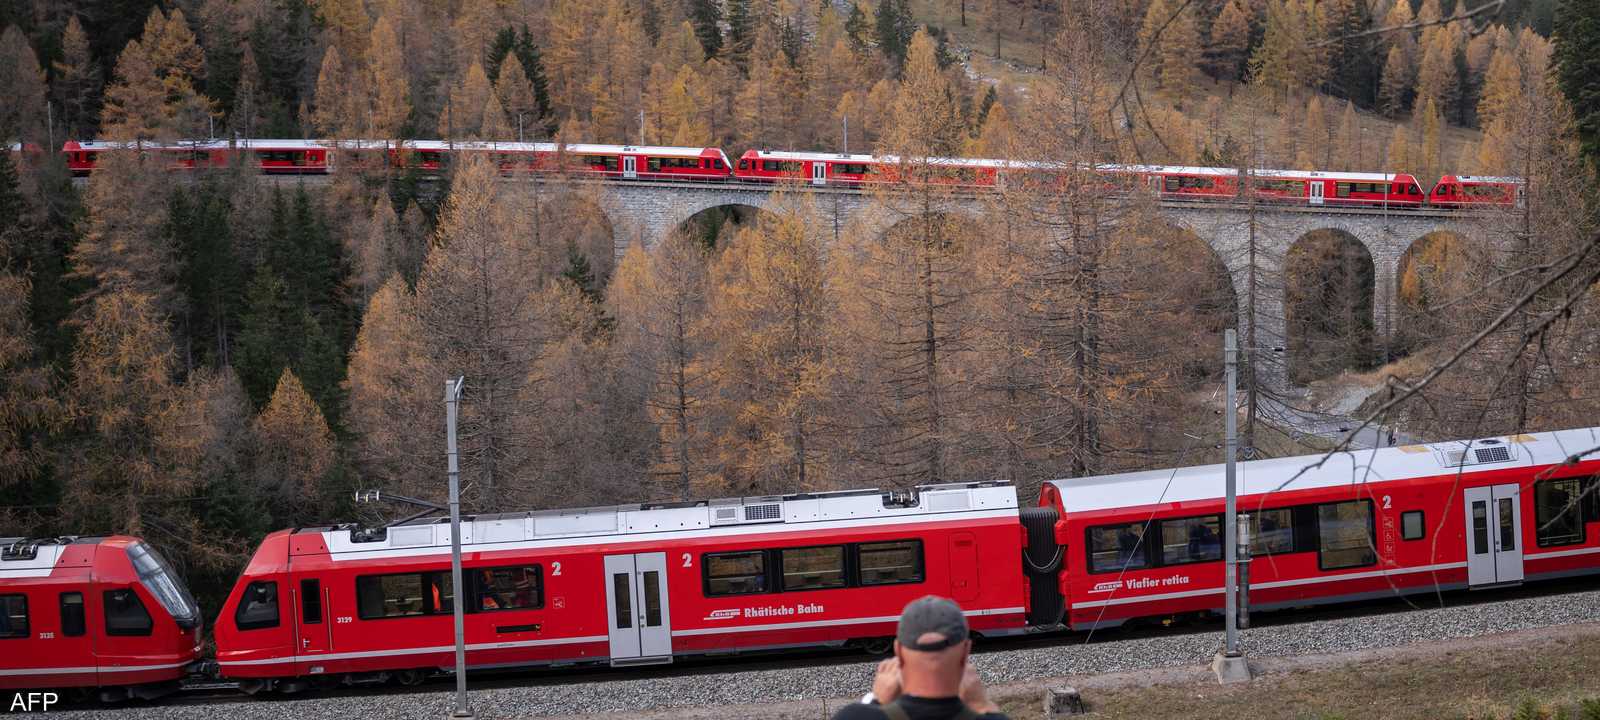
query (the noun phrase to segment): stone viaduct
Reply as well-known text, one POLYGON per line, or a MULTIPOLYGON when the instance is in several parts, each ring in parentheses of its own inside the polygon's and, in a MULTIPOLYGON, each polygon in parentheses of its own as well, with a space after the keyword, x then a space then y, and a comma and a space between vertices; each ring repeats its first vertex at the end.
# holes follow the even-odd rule
MULTIPOLYGON (((1251 337, 1250 323, 1254 322, 1258 379, 1265 386, 1281 390, 1289 389, 1285 354, 1270 349, 1286 347, 1285 259, 1295 242, 1316 231, 1336 231, 1364 247, 1373 265, 1375 284, 1374 327, 1380 343, 1393 335, 1396 310, 1396 284, 1402 255, 1416 241, 1434 232, 1448 232, 1473 243, 1491 239, 1476 236, 1487 231, 1481 217, 1437 211, 1385 211, 1381 209, 1258 205, 1254 210, 1236 205, 1163 202, 1160 211, 1172 226, 1189 232, 1208 245, 1230 276, 1239 309, 1240 340, 1251 337), (1254 316, 1244 311, 1249 297, 1252 235, 1254 239, 1254 316)), ((765 210, 772 201, 774 190, 763 185, 648 183, 595 183, 595 196, 612 225, 616 253, 620 256, 634 242, 650 247, 697 213, 720 206, 744 206, 765 210)), ((869 232, 882 233, 906 217, 888 210, 869 192, 849 188, 798 186, 794 190, 811 194, 820 214, 836 233, 856 222, 869 232)), ((941 211, 977 215, 985 205, 980 197, 950 197, 941 211)))

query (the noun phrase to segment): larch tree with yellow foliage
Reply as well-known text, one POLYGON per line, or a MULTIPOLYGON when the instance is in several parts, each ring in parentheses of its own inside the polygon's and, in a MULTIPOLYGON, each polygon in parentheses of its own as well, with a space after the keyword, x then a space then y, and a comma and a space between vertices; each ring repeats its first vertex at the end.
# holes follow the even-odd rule
MULTIPOLYGON (((434 366, 469 379, 460 417, 464 492, 480 507, 497 507, 504 498, 533 493, 533 477, 527 474, 534 457, 543 400, 539 363, 548 347, 563 337, 551 316, 557 311, 559 293, 545 278, 541 265, 549 249, 536 246, 527 218, 513 202, 500 201, 498 171, 488 156, 473 154, 460 164, 438 224, 436 240, 417 283, 416 306, 422 335, 435 353, 434 366)), ((428 381, 436 386, 441 374, 428 381)))
POLYGON ((349 402, 343 419, 355 436, 353 447, 358 467, 366 477, 383 478, 384 488, 421 498, 436 494, 438 447, 416 443, 411 427, 443 427, 444 409, 438 401, 440 384, 447 369, 436 364, 418 316, 415 297, 400 274, 391 275, 366 306, 359 332, 352 347, 344 388, 349 402))
POLYGON ((380 17, 373 29, 368 60, 368 83, 371 93, 370 129, 378 137, 386 139, 399 138, 411 112, 408 82, 403 51, 394 22, 387 17, 380 17))
POLYGON ((474 61, 468 67, 460 82, 450 90, 446 107, 440 117, 438 130, 440 137, 454 139, 477 139, 484 127, 484 109, 492 93, 488 78, 481 64, 474 61))
POLYGON ((336 447, 335 440, 320 409, 291 370, 285 367, 267 404, 251 425, 255 442, 253 457, 254 487, 268 501, 273 517, 282 524, 301 525, 318 519, 319 498, 325 497, 323 484, 335 461, 336 447))
POLYGON ((1431 34, 1431 40, 1426 46, 1421 65, 1418 69, 1416 83, 1416 107, 1424 108, 1431 102, 1440 113, 1453 112, 1460 96, 1460 81, 1456 67, 1456 48, 1453 33, 1442 30, 1431 34))
POLYGON ((1389 49, 1382 71, 1379 92, 1379 105, 1385 115, 1395 117, 1404 111, 1408 104, 1412 86, 1414 82, 1413 69, 1403 48, 1397 45, 1389 49))
POLYGON ((347 67, 338 45, 333 45, 326 50, 318 75, 315 93, 315 104, 310 119, 319 132, 338 138, 355 138, 365 135, 367 115, 365 104, 366 94, 360 87, 358 80, 360 74, 347 67))
POLYGON ((839 326, 832 240, 808 195, 779 192, 752 226, 740 233, 715 264, 709 305, 710 335, 718 339, 712 358, 717 369, 714 416, 720 421, 711 431, 718 444, 715 462, 727 491, 741 494, 832 489, 836 486, 837 439, 841 431, 832 416, 846 340, 839 326))
POLYGON ((708 299, 709 257, 700 241, 683 233, 672 233, 654 249, 631 245, 618 268, 607 294, 607 304, 616 322, 614 348, 620 358, 625 380, 641 388, 646 413, 653 431, 651 474, 672 488, 672 494, 682 502, 694 497, 693 485, 713 473, 712 437, 707 427, 715 369, 707 362, 714 339, 707 332, 705 312, 708 299))
POLYGON ((495 92, 508 115, 518 140, 522 142, 530 129, 534 131, 535 136, 539 135, 538 128, 543 126, 543 118, 539 117, 539 109, 536 96, 531 82, 527 76, 520 60, 513 51, 508 51, 501 64, 501 70, 495 86, 495 92))
POLYGON ((1210 45, 1208 51, 1208 61, 1213 73, 1218 79, 1228 82, 1240 80, 1251 34, 1251 15, 1245 0, 1229 0, 1213 21, 1210 32, 1210 45))

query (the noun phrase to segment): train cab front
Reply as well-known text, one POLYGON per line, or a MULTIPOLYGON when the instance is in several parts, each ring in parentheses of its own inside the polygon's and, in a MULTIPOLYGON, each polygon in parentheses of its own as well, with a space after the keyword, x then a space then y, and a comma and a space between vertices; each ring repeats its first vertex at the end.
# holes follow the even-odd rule
POLYGON ((173 690, 200 657, 204 621, 197 604, 168 561, 151 544, 128 537, 103 543, 96 557, 96 582, 102 586, 98 597, 90 598, 89 604, 101 604, 105 636, 95 638, 102 697, 157 697, 173 690), (107 686, 118 686, 118 691, 106 690, 107 686))
POLYGON ((289 529, 269 534, 260 544, 222 606, 214 623, 217 663, 222 677, 239 680, 244 691, 252 693, 272 686, 271 678, 293 674, 295 653, 293 627, 281 620, 280 588, 286 587, 289 580, 289 529))

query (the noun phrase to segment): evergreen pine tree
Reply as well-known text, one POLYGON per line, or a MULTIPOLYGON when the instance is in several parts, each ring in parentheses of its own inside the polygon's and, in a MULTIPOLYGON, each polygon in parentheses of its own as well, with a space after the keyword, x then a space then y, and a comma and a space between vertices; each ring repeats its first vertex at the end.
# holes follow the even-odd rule
POLYGON ((723 45, 721 26, 722 18, 722 6, 720 0, 689 0, 689 20, 693 23, 696 35, 703 49, 705 59, 719 55, 723 45))
POLYGON ((1554 37, 1555 44, 1554 63, 1559 84, 1572 108, 1584 153, 1594 162, 1600 163, 1600 85, 1596 79, 1600 77, 1600 4, 1589 0, 1562 0, 1557 6, 1554 37))
POLYGON ((858 2, 852 0, 847 18, 844 25, 844 29, 853 49, 858 53, 864 53, 867 48, 867 38, 870 31, 868 27, 868 20, 865 12, 861 8, 858 2))
POLYGON ((909 40, 902 31, 910 23, 910 19, 901 15, 902 4, 893 0, 880 0, 875 17, 875 33, 879 50, 892 64, 897 74, 904 63, 909 40))
POLYGON ((727 16, 728 30, 725 56, 743 72, 748 72, 750 58, 749 54, 755 43, 756 29, 756 18, 752 15, 751 0, 727 0, 727 16))

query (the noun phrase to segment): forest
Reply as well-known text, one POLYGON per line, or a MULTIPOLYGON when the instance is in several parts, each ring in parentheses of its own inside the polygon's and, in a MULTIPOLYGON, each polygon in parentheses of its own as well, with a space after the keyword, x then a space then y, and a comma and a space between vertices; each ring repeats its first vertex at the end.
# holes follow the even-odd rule
MULTIPOLYGON (((1376 272, 1350 238, 1314 232, 1262 266, 1281 266, 1288 325, 1286 370, 1298 385, 1346 373, 1384 373, 1392 398, 1370 409, 1420 440, 1592 425, 1600 373, 1588 359, 1600 341, 1594 160, 1600 149, 1600 6, 1578 0, 865 0, 456 0, 432 4, 390 0, 21 0, 0 6, 1 137, 0 237, 0 536, 132 532, 168 548, 203 598, 225 586, 263 533, 285 526, 381 521, 409 510, 352 503, 357 488, 442 499, 445 378, 466 376, 461 425, 464 502, 474 512, 992 479, 1016 482, 1026 503, 1045 479, 1218 460, 1221 330, 1257 312, 1255 292, 1237 293, 1222 260, 1197 237, 1166 224, 1152 201, 1111 201, 1088 174, 1057 187, 996 191, 978 217, 942 213, 937 183, 871 190, 897 221, 886 234, 832 228, 806 192, 780 192, 771 211, 725 208, 699 214, 654 247, 617 247, 629 229, 610 226, 594 187, 574 182, 504 183, 486 158, 469 158, 436 177, 396 168, 342 168, 325 181, 272 180, 241 168, 177 175, 131 152, 104 154, 92 180, 75 182, 54 152, 67 138, 164 141, 198 138, 513 139, 836 150, 887 152, 930 174, 946 155, 1411 172, 1427 183, 1448 171, 1526 177, 1527 203, 1484 219, 1488 243, 1434 233, 1410 245, 1394 283, 1395 328, 1375 326, 1376 272)), ((1248 444, 1258 456, 1297 451, 1288 430, 1256 415, 1255 359, 1246 365, 1248 444)), ((1279 232, 1265 212, 1251 215, 1251 237, 1279 232)))

